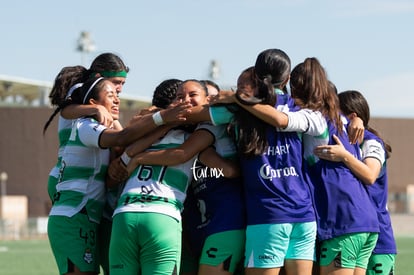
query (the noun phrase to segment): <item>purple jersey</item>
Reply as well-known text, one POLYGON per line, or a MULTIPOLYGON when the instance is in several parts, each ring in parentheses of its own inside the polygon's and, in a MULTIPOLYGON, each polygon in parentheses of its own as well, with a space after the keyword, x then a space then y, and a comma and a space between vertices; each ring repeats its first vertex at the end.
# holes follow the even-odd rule
MULTIPOLYGON (((247 221, 248 225, 279 223, 286 223, 307 222, 316 221, 309 189, 303 177, 302 168, 302 146, 301 135, 295 132, 279 132, 276 128, 269 126, 267 130, 267 136, 268 146, 265 153, 261 155, 248 158, 242 156, 241 163, 241 167, 245 185, 246 201, 247 221)), ((290 108, 296 108, 292 99, 286 94, 277 94, 277 105, 286 105, 290 108)))
MULTIPOLYGON (((321 241, 350 233, 367 232, 379 232, 379 226, 376 212, 373 206, 365 186, 352 173, 342 162, 334 162, 320 159, 313 165, 304 164, 313 195, 317 217, 318 233, 318 237, 321 241)), ((328 121, 329 135, 329 145, 336 144, 332 137, 334 133, 337 136, 348 151, 358 157, 358 148, 350 144, 345 129, 341 135, 329 119, 328 121)))
MULTIPOLYGON (((381 164, 383 165, 380 173, 374 184, 368 186, 368 192, 372 200, 377 211, 378 218, 380 225, 380 231, 375 249, 374 248, 373 254, 396 254, 397 252, 395 240, 390 216, 387 209, 388 189, 388 179, 387 174, 386 163, 385 161, 381 164)), ((378 137, 369 131, 365 129, 363 144, 360 146, 363 148, 362 153, 362 158, 371 157, 375 157, 376 151, 379 149, 385 151, 383 141, 378 137), (367 148, 369 141, 377 141, 382 148, 376 148, 372 145, 367 148)), ((380 162, 381 158, 379 158, 380 162)))

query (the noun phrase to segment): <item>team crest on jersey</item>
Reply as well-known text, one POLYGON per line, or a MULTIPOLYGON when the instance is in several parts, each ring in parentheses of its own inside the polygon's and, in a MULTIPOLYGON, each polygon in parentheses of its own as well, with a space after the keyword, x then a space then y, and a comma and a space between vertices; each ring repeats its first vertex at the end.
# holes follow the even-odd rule
POLYGON ((88 248, 87 248, 84 254, 83 258, 85 261, 85 262, 89 264, 93 262, 93 254, 92 254, 90 249, 88 248))

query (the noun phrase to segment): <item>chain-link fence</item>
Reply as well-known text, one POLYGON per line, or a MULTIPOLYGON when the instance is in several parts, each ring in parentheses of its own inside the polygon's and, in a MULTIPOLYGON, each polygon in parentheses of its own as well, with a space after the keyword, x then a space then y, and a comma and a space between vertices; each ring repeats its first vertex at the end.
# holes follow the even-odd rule
POLYGON ((35 218, 31 218, 24 220, 0 219, 0 240, 13 240, 24 239, 43 238, 47 238, 47 217, 39 217, 35 218))

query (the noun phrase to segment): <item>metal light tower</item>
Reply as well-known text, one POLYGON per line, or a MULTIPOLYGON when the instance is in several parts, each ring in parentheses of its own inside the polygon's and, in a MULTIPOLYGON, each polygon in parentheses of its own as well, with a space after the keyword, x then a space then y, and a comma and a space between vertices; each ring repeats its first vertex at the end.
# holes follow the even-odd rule
POLYGON ((94 51, 95 51, 95 45, 91 37, 90 33, 86 31, 82 31, 80 34, 80 38, 79 36, 77 43, 77 47, 76 50, 80 52, 81 52, 81 61, 83 65, 85 60, 84 60, 86 55, 94 51))
POLYGON ((209 75, 212 80, 215 81, 219 78, 220 72, 220 68, 219 64, 217 60, 212 60, 210 64, 210 70, 209 75))

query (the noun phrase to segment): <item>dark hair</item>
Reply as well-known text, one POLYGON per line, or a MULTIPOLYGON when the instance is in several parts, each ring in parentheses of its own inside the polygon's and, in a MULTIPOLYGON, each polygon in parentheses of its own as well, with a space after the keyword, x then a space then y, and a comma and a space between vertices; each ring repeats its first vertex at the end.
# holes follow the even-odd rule
POLYGON ((202 88, 205 93, 206 96, 208 96, 208 91, 207 87, 204 82, 196 79, 186 79, 188 80, 184 80, 179 86, 177 90, 177 91, 180 90, 183 85, 189 82, 194 82, 199 84, 202 88))
POLYGON ((87 69, 82 66, 69 66, 61 69, 59 73, 56 77, 51 91, 49 95, 50 100, 52 105, 56 107, 54 111, 45 124, 43 128, 43 135, 46 131, 53 119, 65 106, 69 105, 70 100, 67 96, 68 91, 78 83, 82 83, 88 78, 87 69))
POLYGON ((182 80, 176 79, 172 78, 174 79, 168 79, 161 82, 155 89, 153 93, 152 104, 153 105, 160 108, 166 108, 176 97, 176 95, 178 87, 182 82, 182 80))
POLYGON ((239 101, 243 104, 248 105, 253 105, 257 103, 261 103, 263 100, 263 98, 255 97, 260 93, 256 90, 254 92, 256 93, 248 95, 247 97, 246 84, 248 84, 253 89, 257 88, 259 80, 256 76, 254 67, 253 66, 244 70, 239 76, 237 82, 237 89, 235 95, 238 101, 239 101), (243 82, 241 86, 241 81, 243 82), (244 95, 243 97, 240 95, 244 95))
POLYGON ((343 129, 343 124, 340 118, 340 112, 338 98, 333 89, 331 84, 328 79, 326 72, 317 59, 313 57, 311 58, 306 58, 303 62, 299 64, 292 70, 290 80, 291 94, 292 98, 301 100, 299 104, 302 108, 308 108, 312 110, 319 111, 330 120, 334 123, 339 133, 342 133, 343 129))
POLYGON ((386 157, 387 159, 391 156, 392 149, 391 145, 383 140, 379 133, 369 125, 370 115, 370 109, 367 101, 363 95, 359 91, 353 90, 348 90, 338 94, 339 102, 341 111, 346 115, 350 115, 351 113, 355 113, 363 122, 365 128, 380 138, 384 144, 386 152, 386 157))
POLYGON ((43 130, 43 134, 45 134, 46 130, 54 117, 59 111, 63 109, 67 106, 73 104, 86 104, 89 98, 98 99, 99 91, 103 88, 104 82, 100 80, 106 80, 106 78, 100 77, 95 77, 87 79, 83 84, 78 86, 72 91, 71 95, 64 100, 55 110, 54 112, 46 123, 43 130), (92 89, 89 88, 93 85, 92 89))
POLYGON ((205 80, 201 80, 201 82, 205 84, 205 86, 209 86, 209 85, 213 87, 218 91, 220 91, 220 88, 218 84, 211 80, 207 80, 209 79, 205 80))
MULTIPOLYGON (((258 103, 270 105, 274 107, 277 102, 277 96, 274 89, 277 88, 287 93, 286 84, 290 76, 291 62, 289 56, 283 51, 279 49, 268 49, 263 51, 257 56, 254 68, 249 68, 242 72, 241 77, 244 75, 252 80, 252 84, 257 87, 257 92, 255 96, 251 97, 249 101, 244 100, 236 93, 237 99, 244 104, 254 104, 258 103)), ((267 123, 244 110, 240 110, 235 115, 235 122, 237 126, 239 151, 246 156, 253 156, 262 154, 268 145, 267 136, 267 130, 269 126, 267 123)))
POLYGON ((96 76, 96 74, 100 74, 102 76, 107 77, 111 77, 107 75, 102 75, 102 72, 119 72, 124 71, 127 73, 129 72, 129 68, 127 67, 119 56, 113 53, 103 53, 96 57, 92 63, 89 69, 89 76, 92 77, 96 76))
POLYGON ((289 56, 283 51, 279 49, 268 49, 263 51, 257 56, 255 64, 255 70, 256 76, 266 84, 266 86, 271 85, 276 88, 278 88, 286 92, 287 91, 285 86, 289 78, 291 67, 291 62, 289 56))
MULTIPOLYGON (((238 147, 239 153, 247 157, 249 157, 262 154, 268 145, 266 133, 268 126, 269 125, 249 112, 242 108, 239 108, 234 111, 234 119, 229 125, 228 130, 230 134, 234 139, 238 147)), ((244 93, 244 87, 240 87, 240 80, 244 78, 243 83, 248 83, 253 89, 257 88, 258 79, 256 77, 254 67, 249 67, 241 73, 238 79, 238 88, 235 94, 244 93)), ((260 100, 262 104, 268 104, 266 99, 261 98, 260 100)), ((246 100, 246 104, 254 104, 250 100, 246 100)), ((239 95, 237 100, 243 100, 239 95)), ((271 93, 274 93, 273 88, 271 93)), ((252 98, 257 98, 252 95, 252 98)))
POLYGON ((78 83, 84 83, 87 79, 96 77, 97 76, 105 76, 105 73, 112 72, 120 72, 125 71, 125 73, 129 72, 129 68, 124 63, 120 57, 112 53, 103 53, 96 57, 88 70, 82 66, 78 66, 64 67, 56 77, 51 91, 49 97, 52 105, 56 107, 56 108, 45 124, 43 130, 43 134, 44 134, 55 116, 65 107, 73 103, 74 103, 67 95, 71 87, 78 83))
POLYGON ((89 99, 94 99, 98 100, 99 98, 99 93, 103 88, 105 84, 105 80, 107 80, 107 78, 101 77, 93 77, 95 78, 90 78, 84 83, 82 87, 80 87, 74 91, 71 97, 71 101, 70 104, 88 104, 89 99))
POLYGON ((49 95, 50 101, 53 106, 59 106, 63 102, 64 102, 68 92, 71 87, 77 83, 83 83, 86 79, 86 75, 87 69, 82 66, 69 66, 62 68, 56 77, 53 86, 49 95))
POLYGON ((329 81, 329 87, 332 92, 337 95, 338 93, 338 91, 336 85, 331 81, 329 81))

